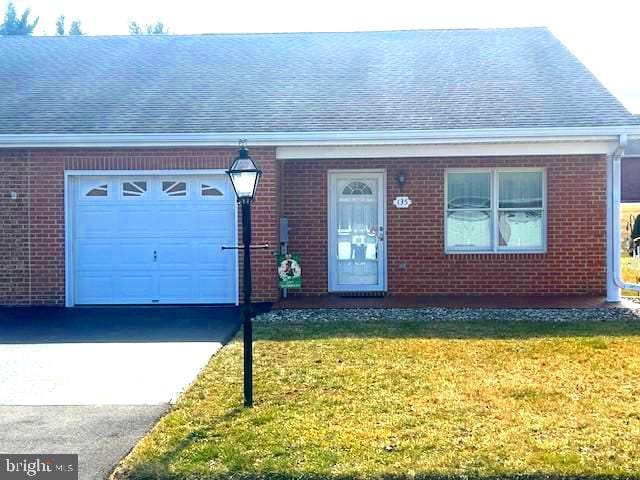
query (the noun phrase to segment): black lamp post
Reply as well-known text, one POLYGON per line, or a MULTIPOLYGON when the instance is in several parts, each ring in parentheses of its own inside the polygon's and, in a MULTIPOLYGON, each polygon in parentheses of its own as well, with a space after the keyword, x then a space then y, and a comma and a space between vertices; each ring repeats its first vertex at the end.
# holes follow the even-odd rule
POLYGON ((241 206, 242 212, 243 245, 244 255, 243 273, 244 315, 243 333, 244 353, 244 407, 252 407, 253 403, 252 380, 252 316, 251 297, 252 289, 251 266, 251 203, 254 198, 262 172, 256 165, 250 156, 245 140, 241 140, 239 154, 227 172, 233 186, 237 199, 241 206))

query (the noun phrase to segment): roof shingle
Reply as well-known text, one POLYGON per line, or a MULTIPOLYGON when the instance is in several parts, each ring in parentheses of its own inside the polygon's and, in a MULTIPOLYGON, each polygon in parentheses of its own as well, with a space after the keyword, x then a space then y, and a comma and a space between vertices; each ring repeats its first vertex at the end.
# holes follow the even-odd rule
POLYGON ((0 134, 195 133, 356 131, 615 126, 635 124, 632 116, 546 28, 396 31, 390 32, 138 36, 0 37, 0 134))

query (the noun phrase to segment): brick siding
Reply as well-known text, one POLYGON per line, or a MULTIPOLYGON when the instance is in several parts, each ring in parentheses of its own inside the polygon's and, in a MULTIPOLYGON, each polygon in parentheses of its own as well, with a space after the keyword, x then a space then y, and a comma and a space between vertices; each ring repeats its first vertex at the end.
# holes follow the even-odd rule
MULTIPOLYGON (((275 148, 252 148, 251 153, 264 172, 253 209, 253 239, 255 243, 270 243, 270 250, 254 250, 254 300, 273 301, 277 299, 273 253, 278 245, 278 220, 282 213, 290 218, 290 251, 302 254, 303 294, 325 294, 327 289, 327 169, 387 169, 387 243, 388 289, 391 294, 603 294, 606 287, 606 215, 606 168, 603 156, 557 156, 553 157, 384 159, 275 161, 275 148), (455 167, 503 167, 507 166, 542 167, 547 168, 547 254, 445 254, 443 225, 444 191, 444 170, 455 167), (400 194, 411 196, 413 203, 409 209, 396 209, 391 202, 400 194), (394 179, 399 171, 407 172, 407 182, 402 192, 394 179)), ((0 150, 0 263, 0 304, 64 305, 64 170, 142 170, 226 168, 238 151, 231 148, 170 149, 0 150), (11 199, 10 192, 17 192, 17 199, 11 199)))
MULTIPOLYGON (((2 210, 0 214, 0 261, 3 267, 0 273, 0 304, 63 305, 65 296, 64 267, 64 170, 153 170, 176 169, 214 169, 227 168, 237 153, 237 149, 225 148, 200 148, 196 149, 157 149, 5 150, 0 151, 0 199, 2 210), (10 192, 17 192, 17 200, 11 199, 10 192)), ((252 240, 257 243, 268 243, 276 249, 278 240, 278 220, 280 213, 280 202, 277 194, 279 173, 275 158, 275 148, 256 148, 251 150, 252 156, 265 172, 253 209, 255 224, 252 240)), ((256 251, 254 267, 254 301, 274 301, 277 297, 277 287, 274 272, 274 261, 269 251, 256 251)))
POLYGON ((606 167, 604 155, 539 157, 374 159, 285 161, 283 167, 284 215, 288 216, 290 228, 290 252, 302 254, 303 287, 300 293, 317 295, 327 293, 327 169, 383 168, 387 170, 387 241, 388 291, 392 294, 523 294, 533 295, 570 294, 603 295, 606 289, 606 167), (444 254, 444 175, 445 169, 457 167, 547 167, 547 254, 444 254), (414 203, 407 209, 396 209, 391 202, 400 194, 409 196, 414 203), (407 172, 407 182, 402 192, 394 178, 401 171, 407 172))

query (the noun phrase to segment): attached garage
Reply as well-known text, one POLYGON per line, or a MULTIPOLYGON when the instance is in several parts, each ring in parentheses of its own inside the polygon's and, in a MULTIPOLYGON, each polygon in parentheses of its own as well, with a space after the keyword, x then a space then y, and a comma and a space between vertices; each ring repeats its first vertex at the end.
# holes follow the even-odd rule
POLYGON ((222 245, 234 245, 237 241, 237 221, 235 197, 226 175, 221 171, 191 172, 168 171, 160 172, 68 172, 66 177, 67 305, 100 304, 210 304, 237 303, 238 294, 237 275, 237 251, 221 249, 222 245))

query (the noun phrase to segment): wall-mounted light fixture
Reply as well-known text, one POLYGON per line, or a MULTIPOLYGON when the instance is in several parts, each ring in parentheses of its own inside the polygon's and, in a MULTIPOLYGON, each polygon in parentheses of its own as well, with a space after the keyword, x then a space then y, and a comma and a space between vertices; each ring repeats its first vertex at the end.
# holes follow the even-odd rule
POLYGON ((407 180, 407 176, 406 172, 402 171, 400 171, 395 177, 396 182, 397 182, 400 187, 401 192, 407 180))

